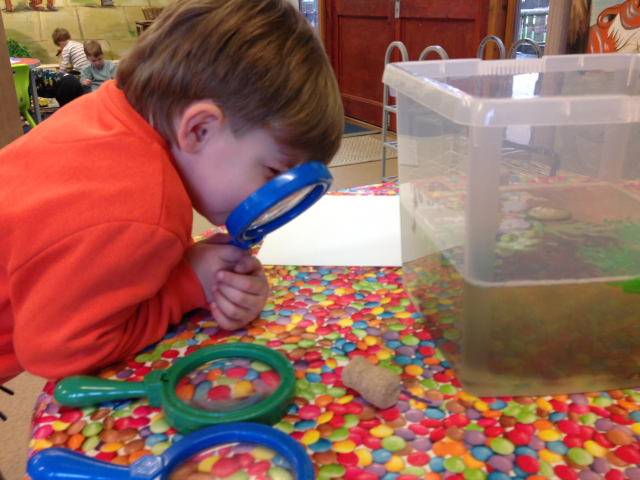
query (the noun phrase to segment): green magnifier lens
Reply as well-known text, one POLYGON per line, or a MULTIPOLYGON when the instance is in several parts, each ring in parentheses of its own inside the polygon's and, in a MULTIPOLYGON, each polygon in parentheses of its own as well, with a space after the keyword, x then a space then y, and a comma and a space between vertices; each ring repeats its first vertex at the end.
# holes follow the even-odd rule
POLYGON ((272 396, 281 384, 280 374, 270 365, 262 361, 244 357, 235 357, 214 360, 207 362, 188 373, 178 382, 175 392, 176 397, 189 407, 210 412, 228 412, 242 410, 258 404, 272 396))
POLYGON ((168 480, 212 480, 224 478, 248 480, 296 480, 296 475, 294 469, 284 456, 267 446, 248 442, 234 442, 206 448, 188 458, 175 468, 168 477, 168 480))
POLYGON ((177 361, 167 370, 157 370, 148 374, 142 382, 122 382, 90 377, 72 377, 62 380, 55 388, 54 397, 59 404, 67 406, 85 406, 103 402, 147 396, 150 407, 161 407, 167 421, 182 433, 189 433, 211 425, 234 422, 254 422, 272 425, 280 421, 285 414, 294 396, 295 374, 291 363, 282 355, 264 346, 247 344, 231 344, 203 348, 177 361))

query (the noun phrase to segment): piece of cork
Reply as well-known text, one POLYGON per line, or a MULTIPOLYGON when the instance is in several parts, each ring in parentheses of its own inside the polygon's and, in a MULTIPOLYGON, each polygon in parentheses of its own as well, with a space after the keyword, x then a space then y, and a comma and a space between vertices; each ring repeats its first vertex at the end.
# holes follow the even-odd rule
POLYGON ((355 356, 342 371, 342 380, 344 385, 357 391, 366 400, 377 407, 382 408, 388 408, 395 405, 399 398, 401 391, 401 385, 399 377, 383 367, 375 366, 361 356, 355 356))

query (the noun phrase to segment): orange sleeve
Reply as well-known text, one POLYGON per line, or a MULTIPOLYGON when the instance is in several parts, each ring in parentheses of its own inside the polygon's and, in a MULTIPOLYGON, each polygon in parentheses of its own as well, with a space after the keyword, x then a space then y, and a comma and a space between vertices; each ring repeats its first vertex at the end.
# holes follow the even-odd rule
POLYGON ((57 378, 92 371, 135 353, 162 338, 170 324, 178 323, 184 313, 205 304, 204 292, 194 272, 183 258, 184 244, 175 234, 149 224, 125 222, 100 225, 75 234, 45 250, 14 271, 10 279, 10 295, 14 313, 14 347, 18 360, 27 371, 46 378, 57 378))

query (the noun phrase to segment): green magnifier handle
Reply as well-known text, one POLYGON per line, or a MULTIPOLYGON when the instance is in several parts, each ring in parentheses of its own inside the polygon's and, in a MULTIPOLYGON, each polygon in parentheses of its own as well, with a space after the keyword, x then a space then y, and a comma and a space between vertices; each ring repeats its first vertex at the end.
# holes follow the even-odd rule
POLYGON ((100 378, 87 376, 74 376, 64 379, 57 384, 54 391, 54 398, 61 405, 73 407, 82 407, 104 402, 143 397, 149 397, 150 406, 160 406, 160 391, 164 383, 165 371, 155 371, 149 373, 142 382, 129 382, 108 380, 100 378))

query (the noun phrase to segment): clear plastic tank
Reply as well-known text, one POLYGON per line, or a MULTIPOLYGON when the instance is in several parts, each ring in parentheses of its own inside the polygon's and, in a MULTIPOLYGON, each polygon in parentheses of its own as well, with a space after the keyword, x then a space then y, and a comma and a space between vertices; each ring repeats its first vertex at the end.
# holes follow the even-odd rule
POLYGON ((478 396, 535 395, 616 389, 640 385, 640 55, 575 55, 499 61, 459 60, 399 63, 387 66, 383 80, 397 93, 400 197, 405 289, 465 389, 478 396))

